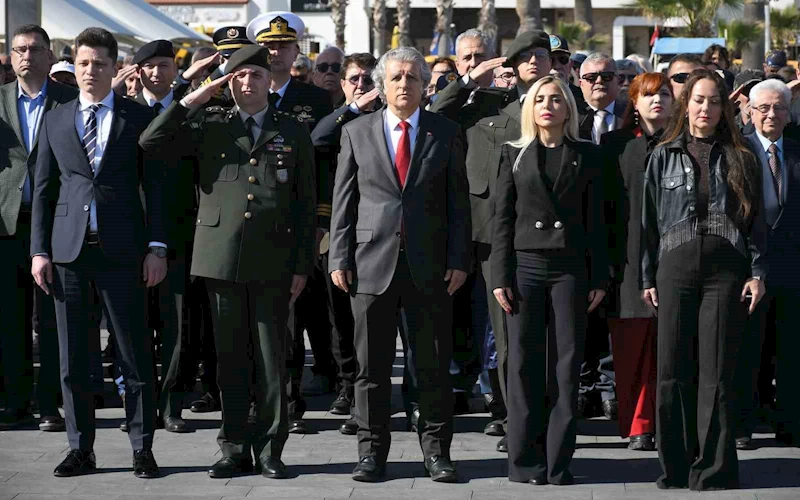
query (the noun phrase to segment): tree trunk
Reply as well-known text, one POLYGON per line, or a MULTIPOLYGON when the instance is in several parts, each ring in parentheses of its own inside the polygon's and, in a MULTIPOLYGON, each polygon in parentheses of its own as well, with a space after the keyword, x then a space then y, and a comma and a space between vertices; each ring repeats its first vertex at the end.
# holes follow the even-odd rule
MULTIPOLYGON (((742 49, 742 68, 748 68, 761 69, 764 61, 765 47, 764 38, 762 35, 757 42, 753 42, 742 49)), ((763 23, 765 19, 764 14, 764 2, 756 0, 745 0, 744 9, 744 19, 754 23, 763 23)))
POLYGON ((438 44, 438 53, 439 57, 445 57, 450 55, 450 48, 453 35, 451 29, 453 10, 453 0, 437 0, 437 18, 435 30, 439 35, 438 44))
POLYGON ((585 37, 588 38, 594 35, 593 19, 592 14, 592 5, 591 0, 575 0, 574 7, 574 16, 575 22, 584 22, 589 26, 589 30, 585 33, 585 37))
POLYGON ((331 0, 332 18, 335 29, 335 45, 343 51, 345 50, 345 37, 346 15, 348 0, 331 0))
POLYGON ((516 9, 519 19, 519 27, 516 35, 535 29, 542 29, 541 15, 540 0, 517 0, 516 9))
POLYGON ((375 0, 372 16, 373 46, 374 54, 377 58, 381 56, 387 51, 387 33, 386 29, 387 25, 386 12, 386 0, 375 0))
POLYGON ((397 0, 397 17, 399 32, 398 47, 413 46, 412 40, 410 36, 410 29, 411 13, 410 0, 397 0))
POLYGON ((497 41, 498 29, 495 5, 495 0, 482 0, 482 6, 479 14, 478 29, 484 33, 490 40, 490 45, 493 53, 497 54, 497 41))

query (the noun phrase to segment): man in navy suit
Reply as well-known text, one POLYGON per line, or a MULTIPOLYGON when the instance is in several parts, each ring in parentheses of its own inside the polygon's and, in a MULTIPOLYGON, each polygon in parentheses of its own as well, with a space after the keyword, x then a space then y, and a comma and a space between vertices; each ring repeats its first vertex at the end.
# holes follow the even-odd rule
POLYGON ((33 192, 31 251, 33 276, 38 286, 54 296, 61 362, 61 382, 71 451, 53 473, 58 477, 73 476, 92 472, 96 464, 93 448, 95 433, 94 401, 90 382, 89 341, 92 283, 100 296, 116 336, 118 356, 126 384, 125 403, 135 477, 149 478, 158 476, 158 468, 151 451, 155 426, 154 372, 152 363, 151 338, 145 327, 145 286, 156 286, 164 277, 167 269, 162 190, 163 167, 160 162, 146 160, 137 140, 152 118, 151 110, 114 94, 111 85, 116 72, 117 42, 107 30, 91 27, 77 36, 75 65, 80 97, 47 113, 41 126, 33 192), (145 216, 139 189, 144 192, 147 211, 145 216))
POLYGON ((770 228, 768 244, 769 248, 770 273, 766 280, 767 298, 759 304, 749 322, 753 332, 745 338, 751 339, 753 345, 742 345, 740 360, 742 364, 736 372, 741 374, 741 384, 738 384, 742 410, 737 435, 737 449, 751 449, 753 396, 757 386, 771 388, 772 372, 767 368, 774 348, 777 358, 775 369, 777 422, 776 439, 786 445, 795 446, 800 445, 800 407, 791 381, 797 374, 793 368, 800 345, 796 330, 800 324, 795 308, 800 298, 800 271, 797 264, 800 259, 800 145, 784 136, 784 130, 790 119, 791 91, 782 81, 769 79, 756 85, 750 90, 751 116, 756 131, 746 136, 762 170, 762 188, 766 220, 770 228))

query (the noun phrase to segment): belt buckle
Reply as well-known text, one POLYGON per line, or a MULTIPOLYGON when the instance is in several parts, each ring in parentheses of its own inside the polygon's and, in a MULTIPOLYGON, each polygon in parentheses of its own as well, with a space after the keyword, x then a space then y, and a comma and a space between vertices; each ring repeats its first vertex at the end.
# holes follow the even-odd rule
POLYGON ((99 240, 98 235, 97 233, 87 232, 85 239, 85 243, 90 246, 92 246, 99 245, 99 240))

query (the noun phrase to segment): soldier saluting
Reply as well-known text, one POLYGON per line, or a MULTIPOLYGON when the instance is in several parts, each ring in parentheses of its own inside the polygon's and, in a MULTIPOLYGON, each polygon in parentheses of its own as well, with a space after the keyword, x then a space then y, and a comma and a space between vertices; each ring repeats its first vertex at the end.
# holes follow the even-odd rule
POLYGON ((180 103, 173 103, 142 134, 139 145, 147 151, 196 156, 199 172, 200 194, 191 274, 205 278, 209 293, 218 359, 218 380, 224 412, 218 440, 223 457, 208 470, 211 477, 228 477, 260 470, 265 477, 286 478, 286 469, 280 458, 288 433, 284 346, 289 308, 304 287, 314 265, 314 229, 316 213, 312 144, 306 128, 293 116, 276 110, 267 103, 271 78, 268 49, 250 45, 239 50, 227 61, 226 75, 186 96, 180 103), (230 110, 212 106, 188 121, 189 112, 204 107, 221 85, 229 82, 235 104, 230 110), (255 390, 258 408, 256 428, 252 432, 247 424, 250 386, 255 390), (252 345, 253 360, 247 363, 246 354, 252 345))

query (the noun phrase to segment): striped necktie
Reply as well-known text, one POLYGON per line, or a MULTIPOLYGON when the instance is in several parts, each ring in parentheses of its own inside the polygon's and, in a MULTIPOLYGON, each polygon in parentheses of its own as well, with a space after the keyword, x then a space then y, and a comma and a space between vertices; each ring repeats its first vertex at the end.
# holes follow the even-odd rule
POLYGON ((89 115, 85 127, 85 132, 83 138, 83 147, 93 174, 96 173, 94 163, 97 138, 97 112, 103 105, 98 103, 89 106, 89 115))
POLYGON ((782 206, 782 190, 783 186, 780 159, 778 155, 779 150, 776 144, 772 142, 768 149, 770 155, 768 161, 770 169, 773 175, 773 181, 775 190, 779 205, 782 206))

